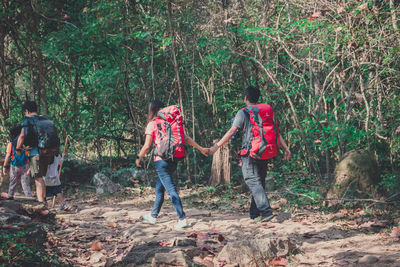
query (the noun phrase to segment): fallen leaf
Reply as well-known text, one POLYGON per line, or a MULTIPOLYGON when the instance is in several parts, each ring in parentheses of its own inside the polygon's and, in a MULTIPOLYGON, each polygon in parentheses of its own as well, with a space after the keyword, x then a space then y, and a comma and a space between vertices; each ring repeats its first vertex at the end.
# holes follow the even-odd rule
POLYGON ((173 243, 169 241, 161 241, 159 244, 164 247, 172 247, 173 245, 173 243))
POLYGON ((101 245, 101 242, 97 241, 93 242, 91 244, 91 250, 94 251, 101 251, 103 249, 101 245))
POLYGON ((268 261, 268 265, 273 266, 286 266, 288 264, 288 260, 284 258, 280 257, 276 257, 276 258, 271 259, 268 261))
POLYGON ((10 247, 14 248, 15 246, 16 248, 16 244, 11 242, 9 242, 10 247))
POLYGON ((392 237, 399 238, 400 236, 400 227, 393 227, 393 228, 390 235, 392 237))
POLYGON ((318 11, 314 13, 307 19, 310 21, 311 21, 321 16, 322 13, 319 11, 318 11))
POLYGON ((320 144, 322 141, 318 139, 317 139, 315 140, 314 141, 315 144, 320 144))
POLYGON ((222 234, 219 234, 217 239, 218 239, 219 242, 221 242, 225 240, 225 239, 222 234))
POLYGON ((363 4, 358 7, 357 10, 365 10, 368 6, 368 2, 367 2, 363 4))
POLYGON ((223 267, 223 266, 227 265, 227 261, 225 260, 221 260, 219 259, 217 260, 218 264, 219 267, 223 267))
POLYGON ((355 212, 359 212, 363 210, 360 208, 358 208, 353 211, 355 212))
POLYGON ((118 225, 114 222, 110 222, 109 221, 108 226, 112 228, 116 228, 117 226, 118 225))
POLYGON ((368 221, 370 222, 366 222, 359 225, 360 228, 370 228, 374 222, 372 221, 368 221))

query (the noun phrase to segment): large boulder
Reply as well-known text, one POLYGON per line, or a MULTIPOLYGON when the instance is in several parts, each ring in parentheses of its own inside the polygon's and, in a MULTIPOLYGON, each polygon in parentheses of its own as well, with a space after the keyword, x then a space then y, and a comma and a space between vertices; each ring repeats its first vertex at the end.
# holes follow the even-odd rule
POLYGON ((345 195, 349 193, 360 192, 369 193, 374 186, 378 185, 381 180, 377 161, 374 155, 370 152, 363 150, 353 150, 346 153, 338 164, 335 169, 335 180, 329 192, 329 196, 343 197, 345 195))
POLYGON ((121 186, 118 184, 113 183, 105 174, 101 173, 96 173, 93 177, 93 182, 96 187, 96 193, 98 194, 109 193, 113 193, 116 191, 121 190, 121 186))
POLYGON ((264 266, 269 258, 280 257, 285 257, 291 254, 295 251, 295 245, 287 238, 272 238, 267 236, 265 237, 260 237, 256 239, 246 239, 238 241, 230 242, 226 245, 218 255, 218 260, 227 262, 229 264, 236 264, 239 266, 264 266))

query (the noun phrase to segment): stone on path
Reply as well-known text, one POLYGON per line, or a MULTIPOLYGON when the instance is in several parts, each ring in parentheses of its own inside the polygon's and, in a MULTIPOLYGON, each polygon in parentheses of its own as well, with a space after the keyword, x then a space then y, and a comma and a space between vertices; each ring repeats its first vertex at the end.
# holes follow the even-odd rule
POLYGON ((118 184, 113 183, 105 174, 101 173, 96 173, 93 177, 93 183, 95 184, 96 188, 96 193, 98 194, 109 193, 113 193, 116 191, 121 190, 121 186, 118 184))
POLYGON ((366 255, 362 257, 358 260, 358 263, 363 264, 372 264, 378 262, 379 260, 376 256, 370 255, 366 255))
POLYGON ((267 255, 272 258, 277 256, 282 257, 287 256, 293 252, 296 246, 287 238, 281 238, 261 237, 256 239, 250 240, 251 239, 237 241, 228 243, 221 251, 218 256, 218 260, 225 261, 229 264, 237 264, 240 266, 258 266, 264 264, 265 256, 267 255))
POLYGON ((182 266, 182 267, 187 266, 189 266, 185 257, 185 256, 182 251, 176 251, 178 252, 170 253, 156 253, 152 261, 152 267, 182 266))

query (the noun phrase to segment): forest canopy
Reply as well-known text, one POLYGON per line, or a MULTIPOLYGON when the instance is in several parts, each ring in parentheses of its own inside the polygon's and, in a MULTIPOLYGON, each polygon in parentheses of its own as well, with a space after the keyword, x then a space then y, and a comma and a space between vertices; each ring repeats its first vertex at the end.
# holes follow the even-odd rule
MULTIPOLYGON (((36 101, 40 107, 40 113, 50 116, 58 126, 62 137, 69 135, 75 140, 74 153, 91 159, 105 156, 122 157, 137 153, 142 144, 148 104, 151 99, 158 98, 169 104, 178 104, 184 109, 186 130, 200 144, 208 146, 230 127, 230 121, 237 111, 244 106, 242 89, 250 85, 258 86, 262 92, 262 100, 272 105, 279 120, 282 135, 287 139, 294 158, 279 169, 289 171, 303 171, 318 176, 332 172, 335 164, 346 151, 363 148, 374 152, 384 173, 395 173, 399 168, 400 137, 396 130, 400 123, 399 115, 400 95, 399 3, 393 0, 344 1, 283 1, 277 0, 233 1, 99 0, 2 0, 0 8, 0 114, 2 144, 7 140, 7 129, 15 123, 22 121, 21 103, 27 99, 36 101)), ((208 173, 212 159, 203 157, 192 150, 186 161, 188 173, 201 174, 208 173)), ((239 149, 238 145, 232 145, 232 153, 239 149)))

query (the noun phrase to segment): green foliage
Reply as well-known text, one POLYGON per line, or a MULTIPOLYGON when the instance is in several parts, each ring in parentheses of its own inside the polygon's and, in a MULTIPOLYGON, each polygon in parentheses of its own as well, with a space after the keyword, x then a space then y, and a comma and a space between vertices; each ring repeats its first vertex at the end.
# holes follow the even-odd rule
POLYGON ((42 244, 35 239, 31 232, 27 231, 2 231, 0 234, 0 265, 9 266, 30 266, 34 265, 43 266, 47 265, 58 266, 66 266, 66 264, 59 262, 57 256, 51 256, 46 253, 42 244))

